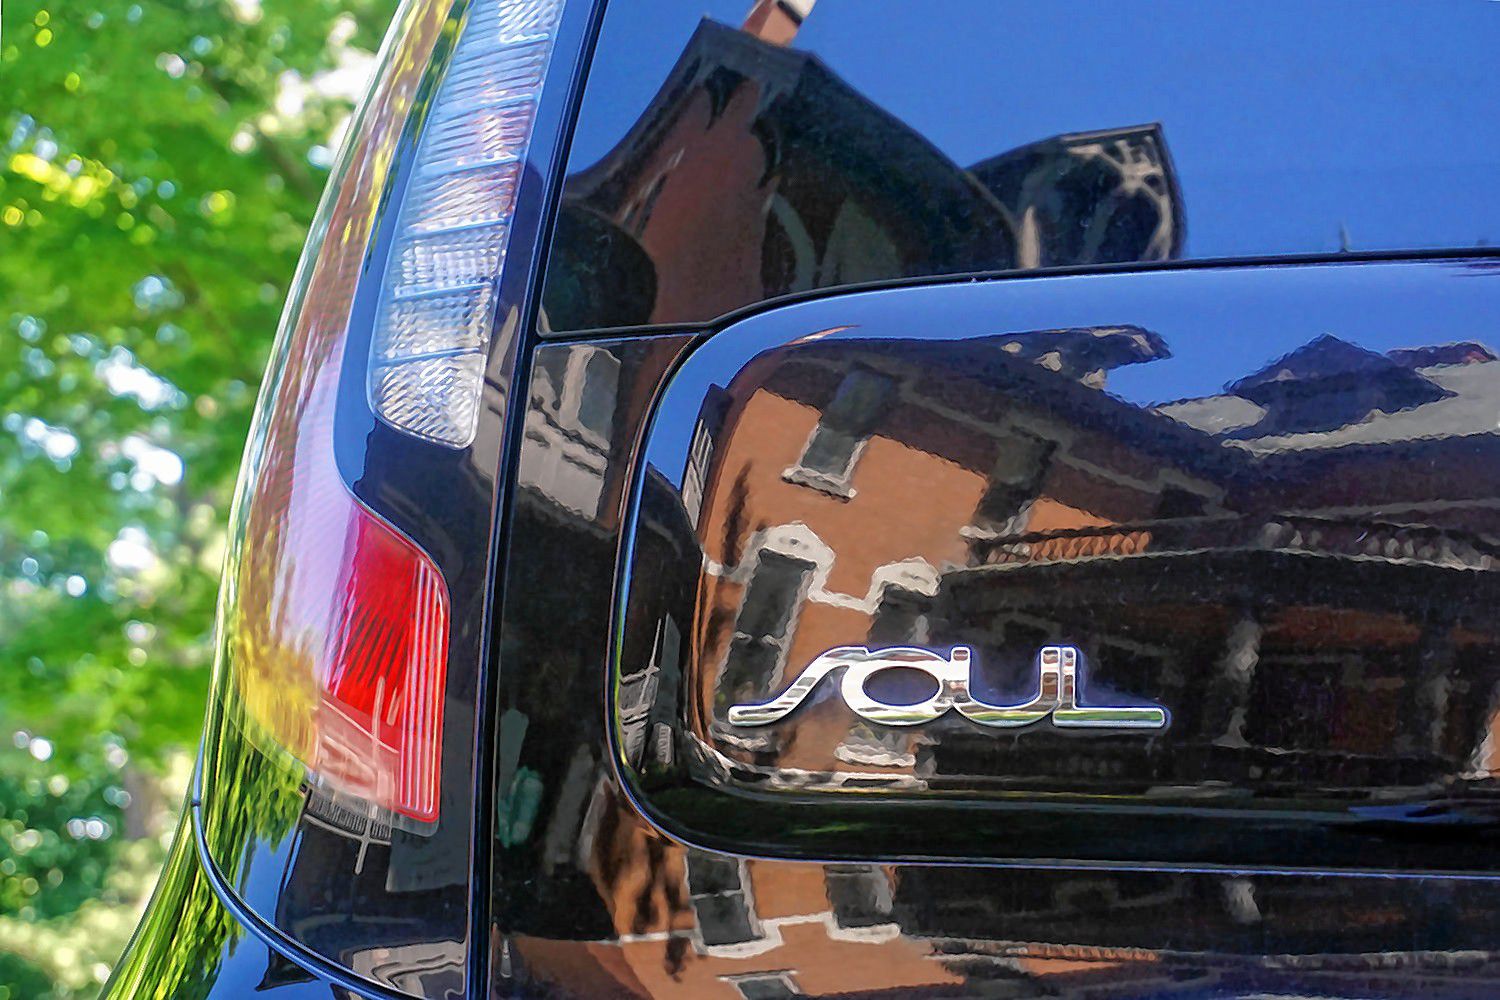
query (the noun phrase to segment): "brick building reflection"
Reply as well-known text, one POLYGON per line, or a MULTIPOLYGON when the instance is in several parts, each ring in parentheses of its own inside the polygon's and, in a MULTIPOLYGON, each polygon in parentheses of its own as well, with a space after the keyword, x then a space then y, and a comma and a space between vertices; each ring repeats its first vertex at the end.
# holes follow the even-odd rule
POLYGON ((547 321, 559 330, 707 320, 739 307, 788 293, 893 278, 1054 266, 1169 259, 1179 255, 1186 233, 1184 206, 1162 128, 1151 123, 1053 136, 962 168, 910 127, 854 90, 816 57, 706 19, 696 31, 652 102, 618 144, 597 163, 567 179, 557 245, 543 300, 547 321))
MULTIPOLYGON (((703 547, 696 608, 662 617, 644 669, 624 675, 619 696, 626 753, 641 769, 692 754, 711 780, 732 781, 758 770, 773 787, 819 788, 1026 786, 1180 791, 1190 781, 1208 798, 1240 794, 1227 779, 1253 774, 1260 788, 1316 786, 1349 795, 1487 779, 1495 769, 1496 639, 1488 621, 1500 551, 1493 540, 1497 440, 1489 424, 1500 389, 1500 360, 1476 342, 1375 352, 1321 336, 1209 397, 1142 408, 1107 392, 1112 370, 1169 359, 1171 346, 1147 329, 1121 326, 1007 334, 970 342, 841 341, 757 360, 703 403, 679 494, 654 472, 643 497, 643 530, 695 534, 703 547), (1142 753, 1138 737, 1096 740, 1083 752, 1060 753, 1045 727, 1008 741, 957 723, 920 734, 864 725, 833 696, 805 704, 792 725, 757 731, 724 724, 726 705, 766 697, 823 648, 860 641, 873 645, 968 642, 998 673, 1021 666, 1043 642, 1070 641, 1086 650, 1096 684, 1173 705, 1172 753, 1142 753)), ((1207 989, 1276 990, 1285 973, 1339 996, 1354 983, 1372 995, 1443 994, 1460 959, 1442 948, 1490 912, 1479 886, 1391 905, 1382 883, 1100 873, 993 873, 994 885, 959 885, 941 869, 743 861, 682 850, 642 824, 624 823, 596 856, 662 856, 652 894, 598 876, 618 915, 658 914, 622 945, 650 989, 660 958, 696 991, 745 980, 750 997, 821 993, 817 971, 857 940, 865 950, 838 990, 907 982, 887 995, 962 995, 978 977, 1063 996, 1192 994, 1207 989), (1141 947, 1153 913, 1197 929, 1175 948, 1141 947), (1430 939, 1431 953, 1380 954, 1395 927, 1430 939), (1261 955, 1274 913, 1282 947, 1297 954, 1284 969, 1261 955)), ((1472 974, 1487 977, 1494 956, 1474 953, 1472 974)))
POLYGON ((1174 706, 1173 753, 1096 753, 1076 777, 1151 787, 1243 768, 1243 755, 1256 754, 1269 784, 1282 773, 1335 786, 1372 788, 1489 775, 1495 767, 1494 709, 1500 659, 1488 615, 1500 547, 1487 533, 1494 527, 1490 410, 1500 394, 1500 363, 1478 343, 1375 353, 1322 336, 1212 397, 1142 409, 1100 390, 1110 368, 1169 357, 1168 345, 1149 331, 1120 327, 1024 333, 956 344, 904 343, 802 348, 795 359, 749 369, 704 410, 689 459, 684 504, 705 546, 704 603, 690 646, 706 666, 687 712, 723 758, 746 766, 773 759, 776 782, 867 784, 871 772, 927 787, 1003 774, 1050 774, 1067 761, 1041 733, 1022 747, 961 726, 919 735, 857 723, 834 696, 813 700, 799 725, 777 733, 739 729, 722 722, 727 705, 767 698, 823 650, 841 644, 968 643, 995 674, 1022 676, 1039 645, 1066 641, 1083 649, 1097 686, 1174 706))
MULTIPOLYGON (((1341 342, 1317 341, 1210 398, 1145 409, 1107 393, 1111 371, 1170 358, 1170 346, 1152 330, 1125 325, 1006 333, 984 341, 804 346, 793 363, 755 363, 703 401, 680 486, 647 469, 637 528, 651 577, 686 573, 698 603, 659 614, 646 654, 626 665, 616 695, 623 755, 642 771, 687 759, 715 780, 750 771, 781 787, 972 787, 1030 773, 1077 788, 1132 779, 1141 790, 1212 774, 1218 755, 1261 755, 1268 783, 1291 763, 1351 788, 1487 772, 1500 758, 1486 732, 1496 641, 1476 612, 1489 602, 1491 474, 1463 423, 1500 399, 1500 363, 1479 344, 1375 354, 1341 342), (767 696, 821 651, 838 644, 971 643, 996 675, 1017 674, 1043 642, 1076 642, 1093 668, 1091 682, 1179 708, 1172 735, 1195 749, 1184 756, 1110 751, 1107 737, 1088 754, 1055 754, 1046 731, 1004 744, 954 725, 923 735, 862 725, 833 697, 804 705, 794 726, 758 732, 724 724, 727 705, 767 696), (1087 613, 1100 597, 1165 586, 1100 629, 1087 613), (1452 455, 1461 455, 1473 478, 1456 494, 1452 455), (1385 513, 1352 509, 1340 481, 1385 513), (1415 690, 1421 712, 1397 712, 1415 690)), ((518 939, 518 961, 556 992, 592 996, 1135 996, 1280 989, 1293 969, 1298 988, 1381 995, 1418 985, 1430 995, 1488 980, 1492 956, 1443 951, 1494 912, 1466 887, 1393 905, 1390 887, 1155 874, 1043 873, 748 860, 689 849, 644 822, 611 779, 610 766, 582 750, 559 771, 530 830, 549 876, 586 878, 607 914, 591 941, 518 939), (1149 929, 1157 919, 1180 935, 1168 944, 1149 929), (1372 953, 1410 939, 1411 953, 1372 953)), ((553 327, 579 329, 706 319, 771 295, 889 277, 1176 257, 1184 240, 1184 209, 1158 125, 1059 135, 962 169, 807 54, 784 48, 811 4, 760 2, 742 32, 705 21, 639 122, 597 166, 569 180, 545 305, 553 327)), ((583 345, 539 355, 518 483, 536 520, 616 526, 629 442, 611 440, 608 412, 643 390, 605 346, 583 345)))

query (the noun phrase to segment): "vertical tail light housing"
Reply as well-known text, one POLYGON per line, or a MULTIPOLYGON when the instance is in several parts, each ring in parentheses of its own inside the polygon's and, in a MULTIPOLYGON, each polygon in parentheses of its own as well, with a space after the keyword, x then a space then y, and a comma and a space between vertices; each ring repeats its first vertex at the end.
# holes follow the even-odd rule
POLYGON ((409 820, 428 823, 437 819, 443 709, 451 614, 448 587, 436 564, 419 546, 355 497, 339 476, 332 445, 332 381, 338 377, 338 363, 333 360, 305 381, 302 369, 289 373, 289 383, 310 389, 300 420, 271 420, 262 459, 245 505, 245 531, 232 585, 236 597, 225 621, 228 662, 255 739, 293 757, 307 767, 309 780, 409 820))
MULTIPOLYGON (((502 284, 519 197, 545 198, 551 174, 525 167, 563 0, 404 0, 383 47, 375 80, 341 150, 291 289, 255 414, 233 506, 217 627, 217 665, 194 814, 202 848, 226 886, 268 923, 329 960, 404 989, 430 974, 450 985, 466 949, 474 785, 473 752, 503 416, 516 321, 497 340, 497 314, 522 310, 531 297, 528 265, 502 284), (402 972, 401 948, 412 946, 414 925, 428 928, 419 958, 427 972, 402 972), (501 415, 482 435, 477 417, 485 407, 501 415), (267 865, 277 870, 274 890, 265 889, 267 865)), ((539 237, 526 226, 525 254, 533 254, 539 237)))
MULTIPOLYGON (((452 608, 448 582, 423 545, 354 491, 337 455, 342 381, 362 384, 369 413, 399 434, 452 450, 473 444, 517 191, 562 0, 474 0, 466 4, 408 3, 398 45, 413 50, 385 65, 330 191, 304 262, 307 288, 290 302, 258 412, 238 498, 237 528, 221 624, 227 674, 257 741, 304 764, 309 783, 376 809, 386 819, 418 830, 437 819, 452 608), (356 294, 369 294, 376 303, 369 329, 357 329, 356 294), (374 289, 359 288, 361 272, 379 276, 374 289), (382 218, 392 231, 387 241, 375 240, 382 218), (399 200, 381 210, 382 200, 399 189, 399 200), (374 260, 377 242, 386 247, 384 262, 374 260), (422 93, 422 66, 431 74, 422 93)), ((383 435, 370 434, 365 449, 379 448, 383 435)), ((369 465, 368 453, 345 464, 369 465)))

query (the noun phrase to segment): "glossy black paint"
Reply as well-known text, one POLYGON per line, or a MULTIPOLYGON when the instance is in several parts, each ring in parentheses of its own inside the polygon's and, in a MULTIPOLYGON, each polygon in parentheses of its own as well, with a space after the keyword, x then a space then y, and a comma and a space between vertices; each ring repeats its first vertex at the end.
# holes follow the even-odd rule
MULTIPOLYGON (((1018 856, 973 843, 958 821, 907 808, 908 846, 895 845, 878 803, 810 804, 831 824, 819 829, 801 809, 741 800, 670 770, 622 778, 611 697, 615 666, 651 662, 655 635, 615 619, 623 554, 632 557, 632 614, 677 605, 698 585, 702 546, 682 530, 675 464, 649 475, 639 441, 675 366, 719 366, 726 383, 755 352, 780 345, 815 312, 843 313, 839 297, 725 329, 722 321, 667 336, 650 325, 702 321, 767 298, 869 280, 1017 267, 1015 233, 994 205, 1008 168, 1044 168, 1084 130, 1161 119, 1177 152, 1178 123, 1149 107, 1105 115, 1064 107, 1054 123, 961 158, 937 132, 999 115, 940 101, 935 118, 895 107, 844 61, 910 35, 911 55, 944 57, 921 40, 961 24, 929 17, 912 35, 860 10, 861 29, 810 19, 799 42, 833 66, 807 70, 807 90, 776 109, 802 182, 776 177, 770 188, 829 217, 855 193, 874 201, 879 222, 921 235, 895 265, 862 259, 858 275, 827 268, 826 228, 811 276, 777 240, 752 239, 755 262, 705 282, 679 265, 715 244, 687 233, 745 233, 714 215, 719 194, 767 196, 763 162, 747 181, 722 171, 677 214, 679 257, 667 262, 622 225, 631 187, 620 171, 586 192, 579 171, 609 149, 673 69, 703 5, 676 20, 615 4, 604 36, 556 230, 550 221, 578 80, 588 60, 595 5, 570 3, 522 193, 525 218, 508 263, 497 322, 515 316, 519 339, 497 338, 485 403, 503 417, 469 454, 439 458, 390 439, 347 390, 339 417, 339 463, 353 489, 432 550, 470 608, 463 642, 488 668, 452 670, 444 816, 468 806, 471 821, 418 867, 309 828, 300 811, 282 828, 254 795, 205 802, 223 871, 205 870, 189 836, 180 836, 157 899, 112 987, 114 994, 212 997, 435 994, 454 989, 497 996, 965 996, 969 995, 1462 997, 1500 994, 1500 956, 1493 944, 1500 888, 1484 880, 1018 868, 974 861, 1018 856), (640 337, 534 346, 540 332, 646 325, 640 337), (835 98, 846 129, 828 142, 816 117, 835 98), (556 242, 543 310, 534 301, 548 239, 556 242), (852 150, 883 163, 876 175, 846 168, 852 150), (447 872, 431 893, 410 891, 423 869, 447 872), (525 406, 504 406, 513 379, 529 384, 525 406), (880 146, 893 134, 909 141, 894 160, 880 146), (369 957, 358 976, 340 968, 356 953, 369 957), (955 169, 1015 145, 1014 155, 955 169)), ((1225 175, 1198 177, 1160 150, 1161 129, 1126 127, 1128 141, 1158 147, 1167 208, 1145 225, 1109 191, 1053 218, 1034 265, 1089 270, 1174 269, 1153 280, 1193 283, 1176 258, 1338 249, 1334 219, 1351 171, 1316 144, 1263 173, 1307 187, 1290 237, 1266 210, 1215 218, 1219 242, 1188 242, 1186 225, 1234 192, 1225 175), (1080 214, 1103 220, 1088 251, 1068 235, 1080 214)), ((1471 205, 1481 232, 1491 214, 1433 144, 1442 177, 1392 159, 1391 191, 1410 187, 1435 214, 1372 203, 1347 246, 1379 249, 1478 244, 1484 234, 1451 225, 1453 205, 1471 205)), ((1124 275, 1111 317, 1072 318, 1070 278, 996 282, 974 295, 1003 302, 985 333, 1129 322, 1155 294, 1124 275), (1042 310, 1027 324, 1013 311, 1022 299, 1042 310)), ((1485 268, 1455 264, 1383 271, 1417 278, 1371 289, 1374 301, 1433 313, 1405 325, 1413 344, 1486 334, 1437 320, 1449 296, 1478 318, 1459 273, 1487 286, 1485 268)), ((928 346, 953 337, 950 288, 909 293, 944 305, 913 316, 904 365, 931 367, 928 346)), ((1317 310, 1329 268, 1285 268, 1270 282, 1317 310)), ((253 748, 213 729, 208 753, 261 787, 253 748)), ((726 409, 700 393, 687 413, 657 418, 654 445, 668 423, 688 443, 698 416, 726 409)), ((705 99, 744 100, 730 79, 679 65, 705 99)), ((1198 312, 1226 325, 1270 299, 1259 293, 1198 312)), ((721 120, 717 132, 765 149, 766 128, 721 120)), ((799 57, 758 51, 741 69, 748 79, 799 57)), ((1018 103, 1068 104, 1042 86, 1012 94, 1018 103)), ((757 47, 709 25, 703 38, 738 51, 757 47)), ((1027 24, 1008 45, 1046 53, 1027 24)), ((953 604, 948 612, 981 620, 996 608, 953 604)), ((1356 63, 1376 51, 1352 41, 1337 52, 1356 63)), ((1408 75, 1363 84, 1419 89, 1408 75)), ((964 68, 982 74, 1006 61, 986 58, 964 68)), ((357 319, 373 307, 368 286, 355 304, 357 319)), ((379 236, 364 271, 379 274, 379 236)), ((740 4, 712 12, 734 24, 740 4)), ((1192 94, 1186 68, 1172 92, 1192 94)), ((1150 29, 1171 34, 1171 15, 1150 29)))
MULTIPOLYGON (((349 319, 333 435, 338 468, 352 493, 418 544, 440 567, 453 599, 443 737, 440 817, 430 830, 407 830, 351 808, 301 781, 300 770, 261 752, 235 721, 234 698, 221 690, 211 712, 190 814, 204 852, 193 855, 194 829, 179 837, 178 854, 125 964, 141 974, 118 976, 110 988, 116 996, 155 991, 176 995, 241 995, 245 981, 228 965, 215 985, 220 943, 229 927, 228 940, 266 938, 273 964, 308 965, 372 995, 455 996, 487 978, 486 951, 469 946, 475 930, 486 933, 490 918, 473 885, 490 832, 490 787, 485 775, 492 733, 483 688, 507 430, 517 419, 507 404, 521 342, 535 323, 537 274, 548 238, 564 134, 596 14, 592 3, 569 3, 563 14, 518 193, 516 214, 497 300, 479 435, 473 447, 457 450, 421 443, 374 419, 365 396, 365 363, 386 255, 427 110, 467 4, 436 1, 403 8, 412 23, 444 25, 432 59, 419 55, 391 72, 420 76, 409 115, 394 133, 385 106, 365 116, 376 119, 389 168, 363 160, 331 181, 330 205, 358 183, 382 185, 369 206, 371 238, 353 282, 353 301, 304 301, 311 266, 293 295, 293 314, 316 310, 322 324, 349 319), (177 922, 185 913, 211 911, 218 916, 203 925, 177 922)), ((345 222, 334 206, 335 229, 345 222)))
MULTIPOLYGON (((701 547, 682 533, 670 476, 647 474, 635 515, 618 506, 628 499, 620 457, 643 469, 650 453, 636 446, 659 381, 686 387, 696 368, 733 376, 748 359, 770 348, 762 373, 786 358, 786 339, 856 311, 876 326, 904 316, 913 337, 928 332, 915 357, 967 328, 1026 312, 1026 301, 1046 302, 1064 322, 1115 297, 1074 294, 1080 282, 1050 278, 890 293, 872 320, 855 306, 882 296, 842 296, 745 321, 693 346, 685 337, 581 342, 538 348, 510 531, 515 558, 509 561, 499 649, 499 821, 494 849, 493 995, 554 997, 921 996, 1029 995, 1135 997, 1187 996, 1482 997, 1500 990, 1493 926, 1500 913, 1500 885, 1481 879, 1021 868, 981 863, 920 864, 876 857, 862 806, 814 805, 833 829, 818 860, 789 859, 789 837, 807 837, 813 825, 789 811, 794 827, 765 822, 769 807, 716 790, 718 842, 712 843, 639 799, 610 758, 608 663, 649 645, 628 624, 622 637, 601 626, 614 605, 617 560, 635 529, 633 593, 663 607, 700 578, 701 547), (595 474, 571 481, 549 478, 569 453, 584 457, 583 437, 568 434, 549 371, 578 377, 601 352, 635 375, 620 380, 610 428, 588 447, 610 458, 595 474), (1002 301, 1008 306, 947 314, 914 303, 1002 301)), ((1317 317, 1362 308, 1378 328, 1395 294, 1446 288, 1465 310, 1489 296, 1490 268, 1470 262, 1162 275, 1132 306, 1190 313, 1206 299, 1183 292, 1175 302, 1161 288, 1241 288, 1250 298, 1223 296, 1227 317, 1277 286, 1317 317)), ((953 821, 922 806, 907 811, 909 852, 953 841, 953 821)), ((697 409, 670 411, 665 397, 656 403, 655 424, 686 448, 697 409)), ((809 343, 839 353, 872 347, 853 330, 809 343)), ((1099 279, 1094 287, 1118 289, 1126 279, 1099 279)))
MULTIPOLYGON (((467 592, 485 584, 484 546, 493 475, 472 476, 466 455, 420 447, 376 423, 365 406, 363 388, 371 293, 359 275, 379 274, 386 221, 376 207, 393 205, 384 184, 404 182, 418 132, 464 12, 464 4, 411 4, 397 20, 406 22, 383 69, 321 212, 323 233, 313 240, 287 317, 300 336, 317 336, 343 322, 353 301, 332 428, 334 459, 348 489, 429 552, 460 599, 450 648, 440 818, 431 830, 403 830, 307 783, 302 766, 254 740, 245 724, 227 634, 218 635, 223 650, 190 812, 201 845, 205 884, 229 896, 228 905, 244 914, 250 932, 282 938, 293 953, 307 953, 378 983, 400 983, 421 993, 422 981, 462 988, 467 974, 469 826, 477 653, 483 638, 482 602, 467 592), (438 473, 454 485, 434 503, 416 493, 438 473), (362 251, 363 267, 357 276, 342 255, 362 251)), ((267 382, 278 389, 296 348, 284 340, 267 382)), ((242 537, 249 530, 243 519, 230 529, 242 537)), ((227 576, 235 577, 237 558, 231 555, 227 576)))
POLYGON ((1068 267, 1106 268, 1176 260, 1485 246, 1497 240, 1500 209, 1489 180, 1500 158, 1500 135, 1488 119, 1493 88, 1479 67, 1500 36, 1500 16, 1483 5, 1366 3, 1356 11, 1294 3, 1171 2, 1127 14, 1089 1, 1001 7, 979 0, 917 10, 895 0, 823 1, 791 35, 752 30, 743 0, 665 0, 644 17, 630 4, 614 4, 606 13, 568 165, 563 212, 544 299, 549 329, 564 331, 710 321, 734 309, 797 292, 907 277, 1068 267))
POLYGON ((252 930, 259 920, 235 900, 204 860, 191 816, 184 816, 147 913, 130 947, 116 967, 104 994, 110 996, 265 996, 277 1000, 306 1000, 310 998, 347 998, 360 995, 345 988, 352 977, 337 972, 322 977, 313 971, 322 962, 273 932, 252 930))
MULTIPOLYGON (((689 841, 757 854, 879 860, 919 858, 1037 864, 1496 873, 1495 701, 1500 655, 1492 629, 1500 551, 1488 535, 1500 490, 1494 355, 1479 343, 1440 347, 1454 329, 1482 330, 1494 309, 1492 261, 1212 269, 963 284, 847 295, 771 311, 729 326, 683 365, 663 393, 637 480, 615 698, 617 750, 650 815, 689 841), (1080 704, 1162 705, 1170 718, 1164 729, 1066 729, 1051 719, 995 730, 949 713, 912 728, 863 721, 839 695, 835 673, 787 718, 761 726, 733 724, 728 706, 767 702, 831 646, 973 649, 972 689, 985 703, 1013 705, 1036 691, 1040 647, 1058 642, 1079 648, 1080 704)), ((935 690, 928 681, 884 697, 907 704, 935 690)))

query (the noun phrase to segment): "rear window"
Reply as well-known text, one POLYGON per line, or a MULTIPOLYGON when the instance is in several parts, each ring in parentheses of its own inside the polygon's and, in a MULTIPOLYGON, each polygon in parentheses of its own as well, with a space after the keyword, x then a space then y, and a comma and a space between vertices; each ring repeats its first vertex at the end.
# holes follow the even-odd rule
POLYGON ((1485 247, 1500 234, 1500 129, 1490 62, 1500 43, 1500 4, 1479 2, 1316 4, 1278 0, 1247 4, 1187 0, 1146 5, 838 0, 756 3, 746 0, 659 0, 646 18, 631 4, 610 4, 586 85, 544 297, 544 327, 557 331, 705 321, 734 309, 787 293, 893 278, 1186 259, 1485 247))

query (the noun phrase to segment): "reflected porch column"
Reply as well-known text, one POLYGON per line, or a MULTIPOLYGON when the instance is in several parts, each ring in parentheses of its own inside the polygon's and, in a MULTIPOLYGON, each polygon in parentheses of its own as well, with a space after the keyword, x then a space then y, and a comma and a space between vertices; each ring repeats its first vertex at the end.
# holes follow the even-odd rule
POLYGON ((1500 776, 1500 662, 1485 657, 1476 676, 1471 677, 1470 697, 1484 697, 1483 708, 1466 765, 1465 777, 1472 779, 1484 779, 1500 776))
POLYGON ((1442 755, 1445 740, 1449 703, 1453 683, 1453 671, 1456 664, 1455 623, 1451 615, 1441 614, 1425 621, 1417 644, 1415 672, 1408 686, 1408 703, 1413 709, 1397 739, 1397 749, 1403 753, 1442 755))
POLYGON ((1255 886, 1251 879, 1244 877, 1235 877, 1224 880, 1220 884, 1225 912, 1234 923, 1241 926, 1249 926, 1261 923, 1264 919, 1255 894, 1255 886))
POLYGON ((1248 714, 1250 692, 1259 660, 1264 629, 1261 614, 1253 608, 1244 608, 1231 628, 1209 681, 1198 729, 1200 739, 1222 747, 1242 748, 1250 746, 1244 735, 1248 714))

